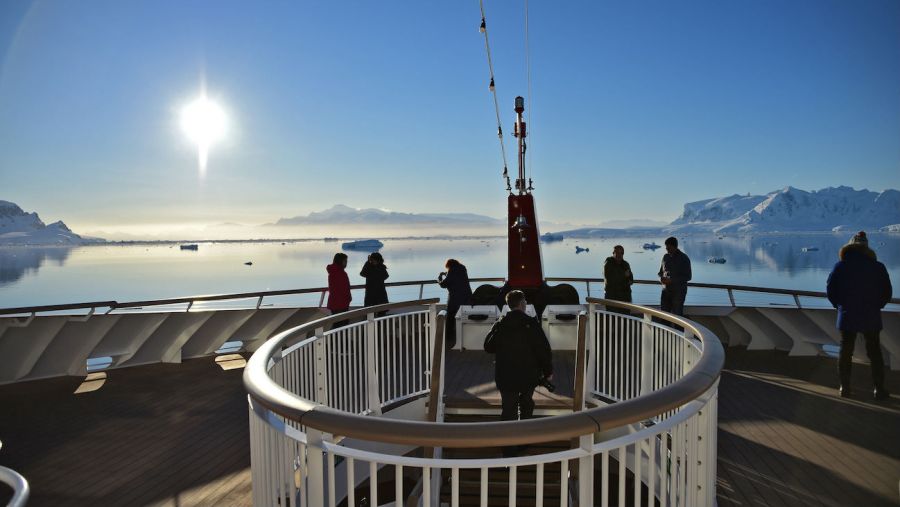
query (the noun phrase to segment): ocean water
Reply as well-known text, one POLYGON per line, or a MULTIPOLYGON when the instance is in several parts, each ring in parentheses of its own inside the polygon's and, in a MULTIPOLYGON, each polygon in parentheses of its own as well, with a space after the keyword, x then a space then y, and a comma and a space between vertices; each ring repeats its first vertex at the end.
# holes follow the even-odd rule
MULTIPOLYGON (((180 250, 177 244, 98 245, 75 247, 0 247, 0 308, 107 300, 128 301, 230 293, 318 287, 327 285, 326 266, 342 244, 318 240, 287 242, 200 243, 197 251, 180 250)), ((837 259, 837 250, 848 240, 849 234, 797 234, 742 236, 693 236, 681 238, 682 249, 691 257, 695 282, 824 291, 826 278, 837 259), (706 262, 709 257, 725 257, 725 265, 706 262)), ((504 277, 506 270, 506 240, 502 238, 484 239, 387 239, 382 250, 392 281, 434 280, 447 258, 456 258, 467 266, 471 277, 504 277)), ((640 247, 646 242, 663 243, 663 237, 613 237, 581 240, 571 239, 543 244, 544 274, 551 277, 602 278, 602 265, 614 245, 622 244, 636 278, 654 280, 665 249, 645 250, 640 247), (576 245, 590 251, 575 254, 576 245)), ((900 284, 900 235, 871 234, 870 243, 890 272, 896 298, 900 284)), ((729 302, 724 291, 691 289, 688 304, 720 304, 729 302)), ((364 283, 359 274, 368 252, 345 251, 349 256, 348 273, 353 284, 364 283)), ((319 294, 311 295, 267 298, 266 304, 318 304, 319 294)), ((635 302, 652 303, 658 300, 659 286, 634 286, 635 302)), ((390 300, 416 299, 420 291, 418 286, 389 288, 390 300)), ((444 291, 432 285, 423 290, 426 297, 442 296, 444 291)), ((766 297, 773 304, 793 302, 788 296, 766 297)), ((753 302, 757 295, 737 293, 738 302, 753 302)), ((602 296, 602 286, 595 283, 590 288, 592 296, 602 296)), ((574 284, 584 296, 588 288, 584 283, 574 284)), ((354 290, 354 301, 362 302, 363 292, 354 290)))

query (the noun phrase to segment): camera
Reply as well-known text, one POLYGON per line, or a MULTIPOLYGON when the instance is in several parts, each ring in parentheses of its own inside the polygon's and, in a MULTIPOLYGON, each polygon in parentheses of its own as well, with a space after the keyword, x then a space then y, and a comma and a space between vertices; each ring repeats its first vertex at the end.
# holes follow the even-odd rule
POLYGON ((556 391, 556 386, 549 380, 544 375, 539 375, 537 382, 538 386, 544 387, 548 391, 552 393, 556 391))

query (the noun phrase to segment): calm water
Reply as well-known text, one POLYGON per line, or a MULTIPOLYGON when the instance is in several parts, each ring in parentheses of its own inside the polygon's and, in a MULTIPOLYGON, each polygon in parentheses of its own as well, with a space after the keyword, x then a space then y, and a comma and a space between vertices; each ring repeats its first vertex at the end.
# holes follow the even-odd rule
MULTIPOLYGON (((222 293, 245 292, 325 286, 326 280, 325 266, 340 247, 340 243, 317 241, 230 243, 201 243, 198 251, 181 251, 177 245, 88 246, 72 248, 0 248, 0 308, 102 300, 124 301, 222 293)), ((681 239, 683 249, 693 260, 694 281, 821 291, 841 245, 847 241, 849 234, 770 235, 735 237, 695 236, 681 239), (708 264, 708 257, 726 257, 726 264, 708 264), (818 247, 819 251, 803 252, 803 247, 818 247)), ((506 268, 506 240, 498 239, 385 240, 382 250, 392 281, 433 279, 449 256, 466 263, 471 277, 504 276, 506 268)), ((654 279, 664 250, 646 251, 640 247, 645 242, 663 243, 662 237, 630 238, 567 240, 543 245, 545 276, 602 277, 602 263, 616 243, 623 245, 637 279, 654 279), (576 255, 575 245, 591 249, 576 255)), ((900 284, 900 236, 872 234, 871 244, 890 271, 896 298, 900 284)), ((351 283, 363 283, 358 273, 368 253, 348 251, 351 283)), ((689 303, 721 302, 724 295, 717 291, 691 290, 689 303)), ((658 299, 658 287, 635 287, 635 300, 649 303, 658 299)), ((392 301, 418 297, 418 287, 390 289, 389 295, 392 301)), ((293 297, 283 302, 317 305, 318 296, 293 297)), ((433 287, 425 290, 425 296, 441 295, 443 291, 433 287)), ((602 287, 592 287, 592 295, 602 295, 602 287)), ((354 301, 362 301, 362 291, 354 293, 354 301)))

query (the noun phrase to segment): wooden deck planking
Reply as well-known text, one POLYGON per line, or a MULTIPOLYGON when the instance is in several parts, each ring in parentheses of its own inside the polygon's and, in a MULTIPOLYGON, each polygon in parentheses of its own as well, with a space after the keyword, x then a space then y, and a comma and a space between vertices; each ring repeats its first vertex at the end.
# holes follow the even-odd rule
MULTIPOLYGON (((214 505, 250 505, 249 442, 246 398, 241 381, 242 369, 223 371, 209 359, 196 359, 177 365, 151 365, 111 371, 106 385, 94 393, 71 394, 79 382, 72 379, 50 379, 0 387, 0 441, 0 464, 20 471, 29 479, 33 491, 30 505, 142 505, 165 506, 214 505)), ((859 399, 847 401, 836 396, 834 359, 788 357, 784 353, 728 350, 727 366, 720 383, 719 416, 718 498, 720 506, 805 505, 898 505, 897 482, 900 477, 900 401, 896 396, 887 402, 873 403, 866 391, 868 367, 855 364, 854 377, 859 399)), ((448 405, 494 407, 499 414, 499 396, 493 384, 492 356, 468 351, 449 355, 447 385, 448 405)), ((544 407, 571 406, 574 354, 554 354, 556 394, 548 396, 540 387, 535 399, 544 407)), ((897 373, 888 373, 891 392, 900 392, 897 373)))
POLYGON ((0 454, 0 463, 19 471, 29 479, 32 489, 31 505, 226 505, 221 500, 230 496, 227 505, 250 505, 248 413, 241 378, 242 370, 223 371, 209 359, 190 360, 180 365, 151 365, 110 371, 106 385, 96 392, 71 395, 78 383, 70 379, 55 379, 3 386, 0 397, 4 412, 0 420, 0 438, 5 442, 0 454), (238 499, 231 494, 243 485, 244 492, 238 499))

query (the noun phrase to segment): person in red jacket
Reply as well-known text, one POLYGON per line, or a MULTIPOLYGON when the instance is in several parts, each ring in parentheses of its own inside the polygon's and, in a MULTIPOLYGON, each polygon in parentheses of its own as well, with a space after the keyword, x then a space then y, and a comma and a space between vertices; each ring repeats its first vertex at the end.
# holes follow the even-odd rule
POLYGON ((334 314, 342 313, 348 310, 352 299, 349 278, 345 270, 348 260, 347 254, 341 253, 336 253, 333 259, 333 263, 326 267, 328 274, 328 295, 327 308, 334 314))

